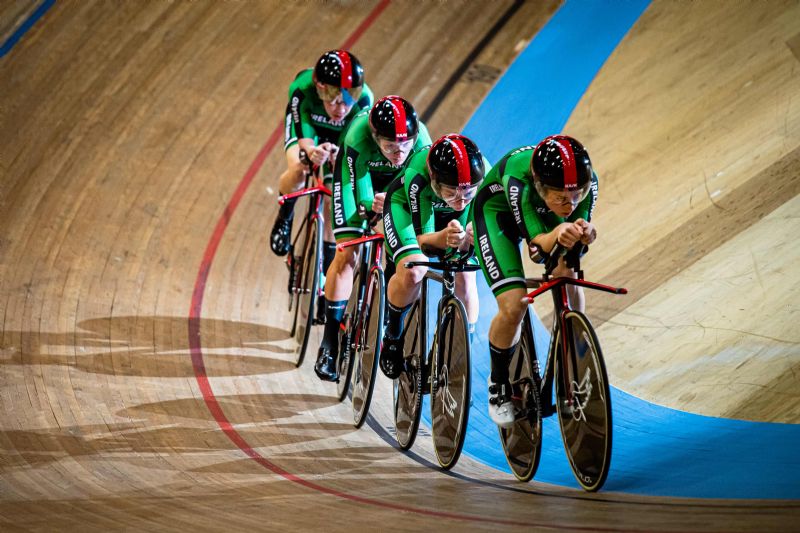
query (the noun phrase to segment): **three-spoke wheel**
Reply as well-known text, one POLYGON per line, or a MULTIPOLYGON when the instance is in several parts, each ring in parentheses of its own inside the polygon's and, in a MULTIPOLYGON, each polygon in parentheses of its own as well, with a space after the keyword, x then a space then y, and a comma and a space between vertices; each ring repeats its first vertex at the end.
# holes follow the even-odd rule
POLYGON ((450 297, 442 307, 434 349, 435 358, 432 370, 431 403, 432 431, 434 447, 438 462, 442 468, 449 469, 456 464, 460 456, 466 435, 471 396, 470 347, 466 312, 463 304, 457 297, 450 297))
POLYGON ((529 317, 526 313, 520 342, 509 364, 509 376, 512 387, 512 399, 517 414, 514 425, 509 428, 499 428, 500 439, 510 468, 517 479, 526 482, 533 478, 537 470, 541 454, 542 432, 541 387, 537 364, 530 359, 536 355, 529 317))
POLYGON ((292 263, 297 270, 294 277, 296 281, 294 289, 297 295, 293 331, 293 335, 296 342, 294 354, 295 364, 299 367, 303 362, 306 352, 317 304, 321 266, 321 260, 322 224, 319 218, 314 217, 307 220, 307 226, 300 230, 297 246, 293 248, 292 263))
POLYGON ((558 352, 562 350, 561 334, 566 336, 567 358, 556 357, 555 392, 557 409, 564 447, 574 474, 580 485, 587 491, 598 491, 604 483, 610 468, 612 437, 612 423, 611 402, 607 374, 596 335, 586 316, 577 311, 568 311, 564 317, 565 331, 559 331, 556 341, 558 352), (567 361, 567 368, 563 368, 562 361, 567 361))
POLYGON ((352 383, 352 403, 355 427, 361 427, 367 416, 373 393, 384 327, 385 285, 382 270, 375 268, 370 271, 370 278, 365 291, 363 307, 360 313, 361 317, 357 322, 357 330, 354 336, 352 383))
POLYGON ((399 447, 403 450, 410 449, 414 442, 420 422, 424 381, 427 377, 424 363, 427 352, 426 346, 427 342, 424 333, 425 318, 418 300, 409 311, 405 326, 404 350, 406 359, 405 368, 399 377, 393 382, 393 400, 396 437, 399 447), (420 328, 420 319, 423 323, 423 328, 420 328))

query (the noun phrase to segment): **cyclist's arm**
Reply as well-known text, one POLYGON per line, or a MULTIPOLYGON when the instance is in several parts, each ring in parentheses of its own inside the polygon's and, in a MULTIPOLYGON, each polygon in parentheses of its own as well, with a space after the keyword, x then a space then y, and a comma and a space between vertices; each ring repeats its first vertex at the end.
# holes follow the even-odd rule
POLYGON ((432 251, 426 254, 437 253, 447 250, 449 248, 460 247, 463 243, 466 233, 465 228, 458 219, 453 219, 441 230, 417 235, 417 241, 422 251, 430 250, 432 251))
POLYGON ((343 163, 344 167, 341 171, 348 174, 350 181, 354 188, 354 196, 357 206, 361 206, 368 212, 373 211, 373 204, 374 194, 370 172, 360 157, 360 153, 356 148, 345 142, 343 163))
POLYGON ((433 193, 429 182, 413 168, 407 168, 404 185, 413 227, 419 246, 423 251, 431 249, 443 250, 447 249, 447 228, 435 232, 435 220, 433 208, 433 193))
POLYGON ((545 227, 533 205, 531 195, 534 194, 532 190, 532 186, 526 181, 511 175, 504 175, 502 179, 506 198, 519 232, 528 243, 536 236, 545 231, 545 227))
POLYGON ((291 119, 294 129, 298 136, 298 143, 301 149, 309 153, 316 144, 317 135, 310 118, 310 104, 304 92, 300 88, 296 88, 291 92, 289 106, 291 119))
POLYGON ((424 234, 433 232, 435 228, 435 224, 432 205, 432 193, 429 182, 413 168, 408 168, 405 173, 404 187, 414 230, 416 235, 420 236, 424 234))

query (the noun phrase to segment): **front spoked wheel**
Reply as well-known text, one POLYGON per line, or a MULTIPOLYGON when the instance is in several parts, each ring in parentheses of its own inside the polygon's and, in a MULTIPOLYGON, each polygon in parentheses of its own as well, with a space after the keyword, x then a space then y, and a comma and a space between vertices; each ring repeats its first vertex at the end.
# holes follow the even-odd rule
POLYGON ((353 384, 352 402, 354 418, 354 425, 359 428, 363 425, 369 410, 373 392, 384 329, 383 324, 384 318, 385 288, 382 270, 376 268, 371 271, 362 309, 359 332, 356 339, 354 354, 353 384))
POLYGON ((404 371, 393 383, 394 416, 397 442, 402 450, 410 449, 414 442, 420 422, 423 391, 423 362, 426 350, 423 330, 420 327, 420 320, 424 320, 423 315, 420 311, 420 300, 417 300, 409 312, 404 331, 404 355, 406 359, 404 371))
POLYGON ((512 387, 512 400, 517 413, 514 425, 509 428, 499 428, 500 437, 509 466, 517 479, 526 482, 533 478, 537 470, 541 454, 542 432, 541 397, 541 387, 536 360, 536 354, 533 335, 530 324, 530 317, 526 313, 520 343, 509 364, 509 375, 512 387))
POLYGON ((558 332, 557 340, 555 387, 557 408, 565 450, 577 481, 587 491, 598 491, 603 485, 609 473, 612 441, 612 423, 611 402, 607 375, 598 340, 589 320, 579 311, 569 311, 564 316, 565 331, 558 332), (563 344, 560 339, 563 334, 566 338, 567 358, 560 357, 563 344), (567 361, 567 368, 563 368, 562 358, 567 361))
POLYGON ((354 358, 353 355, 353 344, 356 337, 355 334, 359 327, 360 298, 364 291, 360 284, 360 276, 357 272, 353 284, 353 288, 344 313, 342 322, 342 326, 339 333, 339 356, 337 362, 337 370, 339 377, 337 384, 337 390, 339 402, 343 401, 349 392, 354 358))
POLYGON ((297 320, 294 337, 296 342, 295 353, 295 364, 299 367, 304 360, 317 303, 321 263, 322 225, 320 219, 314 218, 308 222, 306 230, 306 237, 302 252, 297 289, 299 297, 297 303, 297 320))
POLYGON ((465 439, 469 413, 471 373, 470 348, 466 312, 462 303, 454 297, 448 300, 443 309, 435 341, 436 345, 431 402, 432 435, 437 459, 442 468, 451 469, 459 459, 465 439))

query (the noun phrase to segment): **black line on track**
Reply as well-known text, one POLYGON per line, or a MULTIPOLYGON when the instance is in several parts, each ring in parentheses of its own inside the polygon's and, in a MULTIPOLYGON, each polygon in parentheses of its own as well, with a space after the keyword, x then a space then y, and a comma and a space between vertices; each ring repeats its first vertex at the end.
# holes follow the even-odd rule
POLYGON ((497 21, 474 47, 444 84, 428 106, 421 114, 421 120, 427 123, 450 92, 452 88, 464 74, 478 56, 501 30, 512 17, 524 4, 524 0, 516 0, 497 21))

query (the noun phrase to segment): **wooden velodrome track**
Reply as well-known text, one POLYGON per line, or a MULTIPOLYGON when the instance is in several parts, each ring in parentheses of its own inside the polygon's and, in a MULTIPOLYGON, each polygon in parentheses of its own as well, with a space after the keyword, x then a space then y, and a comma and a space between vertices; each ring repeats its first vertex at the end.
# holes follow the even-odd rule
MULTIPOLYGON (((347 45, 362 59, 375 94, 401 93, 428 113, 432 135, 460 130, 500 73, 557 9, 557 2, 525 2, 473 58, 474 45, 514 6, 511 2, 350 2, 318 4, 273 2, 57 2, 0 64, 0 530, 158 530, 312 530, 533 527, 584 530, 798 530, 797 501, 675 499, 602 492, 596 495, 536 482, 524 485, 464 457, 451 477, 429 467, 430 447, 421 437, 417 460, 402 454, 369 428, 352 429, 348 405, 335 403, 331 388, 315 379, 309 363, 297 370, 289 363, 284 266, 267 251, 267 232, 275 211, 274 185, 283 163, 278 129, 290 80, 326 49, 347 45)), ((596 77, 565 129, 588 145, 605 187, 596 220, 603 239, 586 259, 595 279, 625 283, 631 298, 593 303, 614 385, 652 402, 706 415, 800 424, 798 220, 800 173, 800 4, 796 2, 673 2, 655 0, 596 77)), ((388 413, 390 399, 382 378, 375 413, 388 413)))

